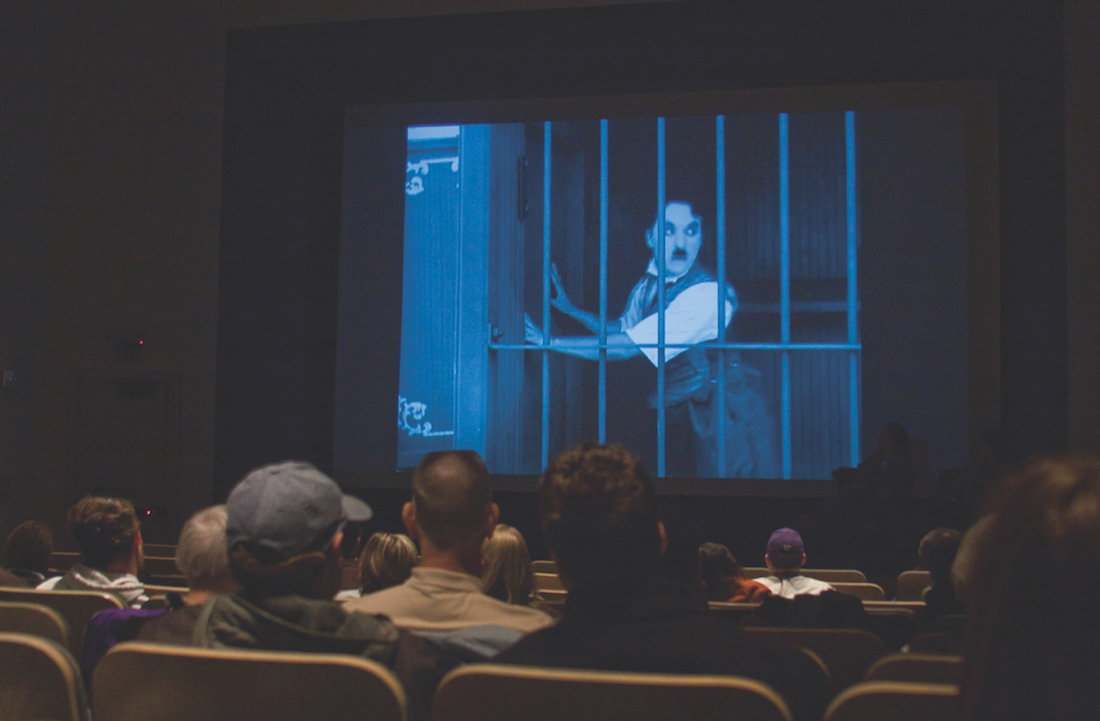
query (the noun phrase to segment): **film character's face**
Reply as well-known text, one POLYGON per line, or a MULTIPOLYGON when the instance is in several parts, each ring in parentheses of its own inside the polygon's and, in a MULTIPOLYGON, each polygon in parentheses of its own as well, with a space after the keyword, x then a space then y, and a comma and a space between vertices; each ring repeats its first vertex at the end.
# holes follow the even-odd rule
MULTIPOLYGON (((666 275, 676 277, 684 275, 695 263, 702 241, 700 218, 694 214, 690 205, 682 202, 671 202, 666 205, 665 214, 665 238, 664 247, 666 275)), ((656 258, 657 242, 657 223, 646 233, 647 245, 653 250, 656 258)))

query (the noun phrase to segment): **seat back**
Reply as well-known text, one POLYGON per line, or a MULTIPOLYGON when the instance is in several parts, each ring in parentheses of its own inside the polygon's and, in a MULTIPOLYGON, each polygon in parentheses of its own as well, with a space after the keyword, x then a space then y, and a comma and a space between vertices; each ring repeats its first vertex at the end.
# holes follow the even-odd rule
POLYGON ((404 690, 392 672, 376 662, 352 655, 193 648, 134 642, 117 644, 100 660, 92 680, 92 696, 96 721, 237 721, 260 718, 269 721, 299 721, 303 719, 323 719, 327 721, 405 721, 406 701, 404 690))
POLYGON ((63 574, 68 571, 71 567, 82 561, 82 555, 77 552, 66 552, 54 551, 51 555, 49 564, 50 570, 63 574))
POLYGON ((146 555, 144 559, 144 565, 143 569, 146 574, 159 577, 168 576, 179 576, 181 573, 177 565, 174 557, 155 557, 146 555))
MULTIPOLYGON (((838 582, 853 583, 863 583, 868 580, 863 572, 855 569, 825 569, 803 568, 799 572, 805 576, 830 583, 838 582)), ((771 571, 765 567, 743 567, 742 569, 745 579, 751 579, 771 575, 771 571)))
POLYGON ((70 649, 74 655, 79 656, 83 645, 85 629, 89 620, 100 611, 112 608, 121 608, 125 605, 116 597, 111 594, 88 591, 40 591, 28 589, 15 589, 5 588, 0 590, 0 601, 35 603, 50 607, 67 621, 70 632, 70 649))
POLYGON ((0 601, 0 633, 23 633, 48 639, 67 649, 71 648, 71 636, 68 623, 57 611, 42 604, 34 603, 0 601))
POLYGON ((556 591, 565 590, 558 574, 554 573, 534 573, 536 591, 556 591))
POLYGON ((861 680, 873 662, 887 653, 884 643, 877 635, 863 630, 849 629, 746 627, 745 631, 754 637, 804 647, 816 653, 828 668, 835 688, 840 690, 861 680))
POLYGON ((756 721, 789 721, 791 717, 785 702, 772 688, 755 680, 731 676, 657 674, 528 667, 491 664, 471 664, 451 671, 442 681, 436 693, 432 708, 432 721, 513 721, 520 718, 532 721, 671 721, 691 719, 695 721, 749 719, 756 721))
POLYGON ((826 711, 824 721, 911 721, 916 718, 925 721, 951 721, 955 718, 959 697, 959 687, 951 684, 931 684, 888 681, 867 681, 850 687, 836 696, 826 711))
POLYGON ((834 589, 841 593, 851 595, 866 601, 885 601, 885 593, 882 587, 876 584, 861 582, 830 582, 834 589))
POLYGON ((78 667, 74 659, 67 649, 48 639, 21 633, 0 633, 0 714, 7 721, 46 719, 81 721, 87 717, 87 704, 78 667))
POLYGON ((537 573, 550 573, 557 574, 560 572, 556 561, 550 560, 536 560, 532 562, 532 572, 537 573))
POLYGON ((942 684, 959 684, 962 678, 964 667, 964 659, 960 656, 949 655, 904 653, 887 655, 877 660, 868 670, 864 677, 865 681, 897 681, 942 684))
POLYGON ((900 601, 921 601, 923 591, 932 585, 932 577, 930 571, 918 570, 912 570, 901 573, 897 578, 896 599, 900 601))

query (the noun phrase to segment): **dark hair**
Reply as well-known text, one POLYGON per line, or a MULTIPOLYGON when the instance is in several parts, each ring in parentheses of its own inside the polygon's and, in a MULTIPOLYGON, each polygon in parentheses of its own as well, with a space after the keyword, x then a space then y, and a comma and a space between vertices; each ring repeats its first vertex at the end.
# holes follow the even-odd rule
POLYGON ((131 502, 124 499, 86 496, 68 511, 68 527, 83 555, 85 562, 91 567, 101 569, 112 562, 127 557, 132 551, 139 528, 136 512, 131 502))
POLYGON ((412 484, 417 526, 437 549, 449 550, 460 544, 478 530, 485 521, 492 497, 489 473, 479 453, 469 450, 429 452, 421 461, 413 473, 412 484))
POLYGON ((48 572, 53 548, 52 534, 48 526, 35 520, 27 520, 15 527, 9 535, 0 549, 0 566, 10 569, 19 569, 44 574, 48 572))
POLYGON ((620 446, 606 446, 588 442, 562 454, 551 461, 540 482, 539 511, 546 540, 558 561, 562 573, 580 587, 595 588, 608 597, 635 594, 655 573, 660 551, 660 541, 655 496, 650 480, 638 458, 620 446))
POLYGON ((742 569, 725 545, 707 542, 700 545, 698 551, 701 573, 710 600, 725 601, 729 597, 721 598, 725 577, 737 578, 743 575, 742 569))
POLYGON ((265 553, 271 549, 239 543, 229 550, 229 565, 233 576, 241 585, 247 594, 264 598, 289 595, 313 596, 318 578, 332 560, 329 556, 336 555, 331 549, 310 551, 285 559, 275 553, 265 553))
POLYGON ((969 623, 965 654, 967 666, 962 687, 962 719, 1092 718, 1100 704, 1100 691, 1095 682, 1100 670, 1100 628, 1095 615, 1100 603, 1100 460, 1090 457, 1039 460, 1003 483, 984 517, 966 538, 967 572, 963 580, 969 623))
POLYGON ((961 535, 958 530, 940 527, 928 532, 922 539, 918 548, 918 553, 922 567, 930 572, 934 583, 950 582, 951 567, 954 562, 961 540, 961 535))

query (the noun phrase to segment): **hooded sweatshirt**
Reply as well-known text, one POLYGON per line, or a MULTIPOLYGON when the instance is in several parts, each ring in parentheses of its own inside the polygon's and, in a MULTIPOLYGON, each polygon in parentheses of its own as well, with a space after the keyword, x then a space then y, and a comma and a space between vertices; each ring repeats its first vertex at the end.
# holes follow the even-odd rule
POLYGON ((309 599, 296 595, 262 598, 225 594, 211 598, 202 608, 192 636, 194 645, 209 648, 237 648, 336 653, 360 655, 385 664, 391 664, 398 637, 397 629, 384 617, 345 611, 342 604, 334 601, 309 599))
POLYGON ((140 608, 148 599, 142 582, 133 574, 125 573, 108 573, 78 562, 63 576, 49 579, 36 587, 39 590, 57 590, 100 591, 114 595, 131 607, 140 608))

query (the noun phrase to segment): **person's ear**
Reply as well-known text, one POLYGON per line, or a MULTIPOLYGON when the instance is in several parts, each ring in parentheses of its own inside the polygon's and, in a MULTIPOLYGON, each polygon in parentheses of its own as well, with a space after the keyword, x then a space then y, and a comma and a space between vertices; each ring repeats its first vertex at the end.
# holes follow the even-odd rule
POLYGON ((415 541, 419 541, 419 529, 416 521, 415 506, 413 502, 409 501, 404 504, 401 515, 403 523, 410 538, 415 541))
POLYGON ((666 554, 668 547, 668 538, 667 531, 662 521, 658 521, 659 543, 659 547, 660 555, 663 556, 666 554))
POLYGON ((802 556, 800 567, 805 565, 807 558, 805 553, 803 553, 802 556))
POLYGON ((647 246, 651 249, 655 249, 656 245, 656 222, 653 226, 646 230, 646 242, 647 246))
POLYGON ((335 554, 339 555, 340 550, 344 536, 343 530, 339 530, 333 537, 331 543, 331 547, 335 554))

